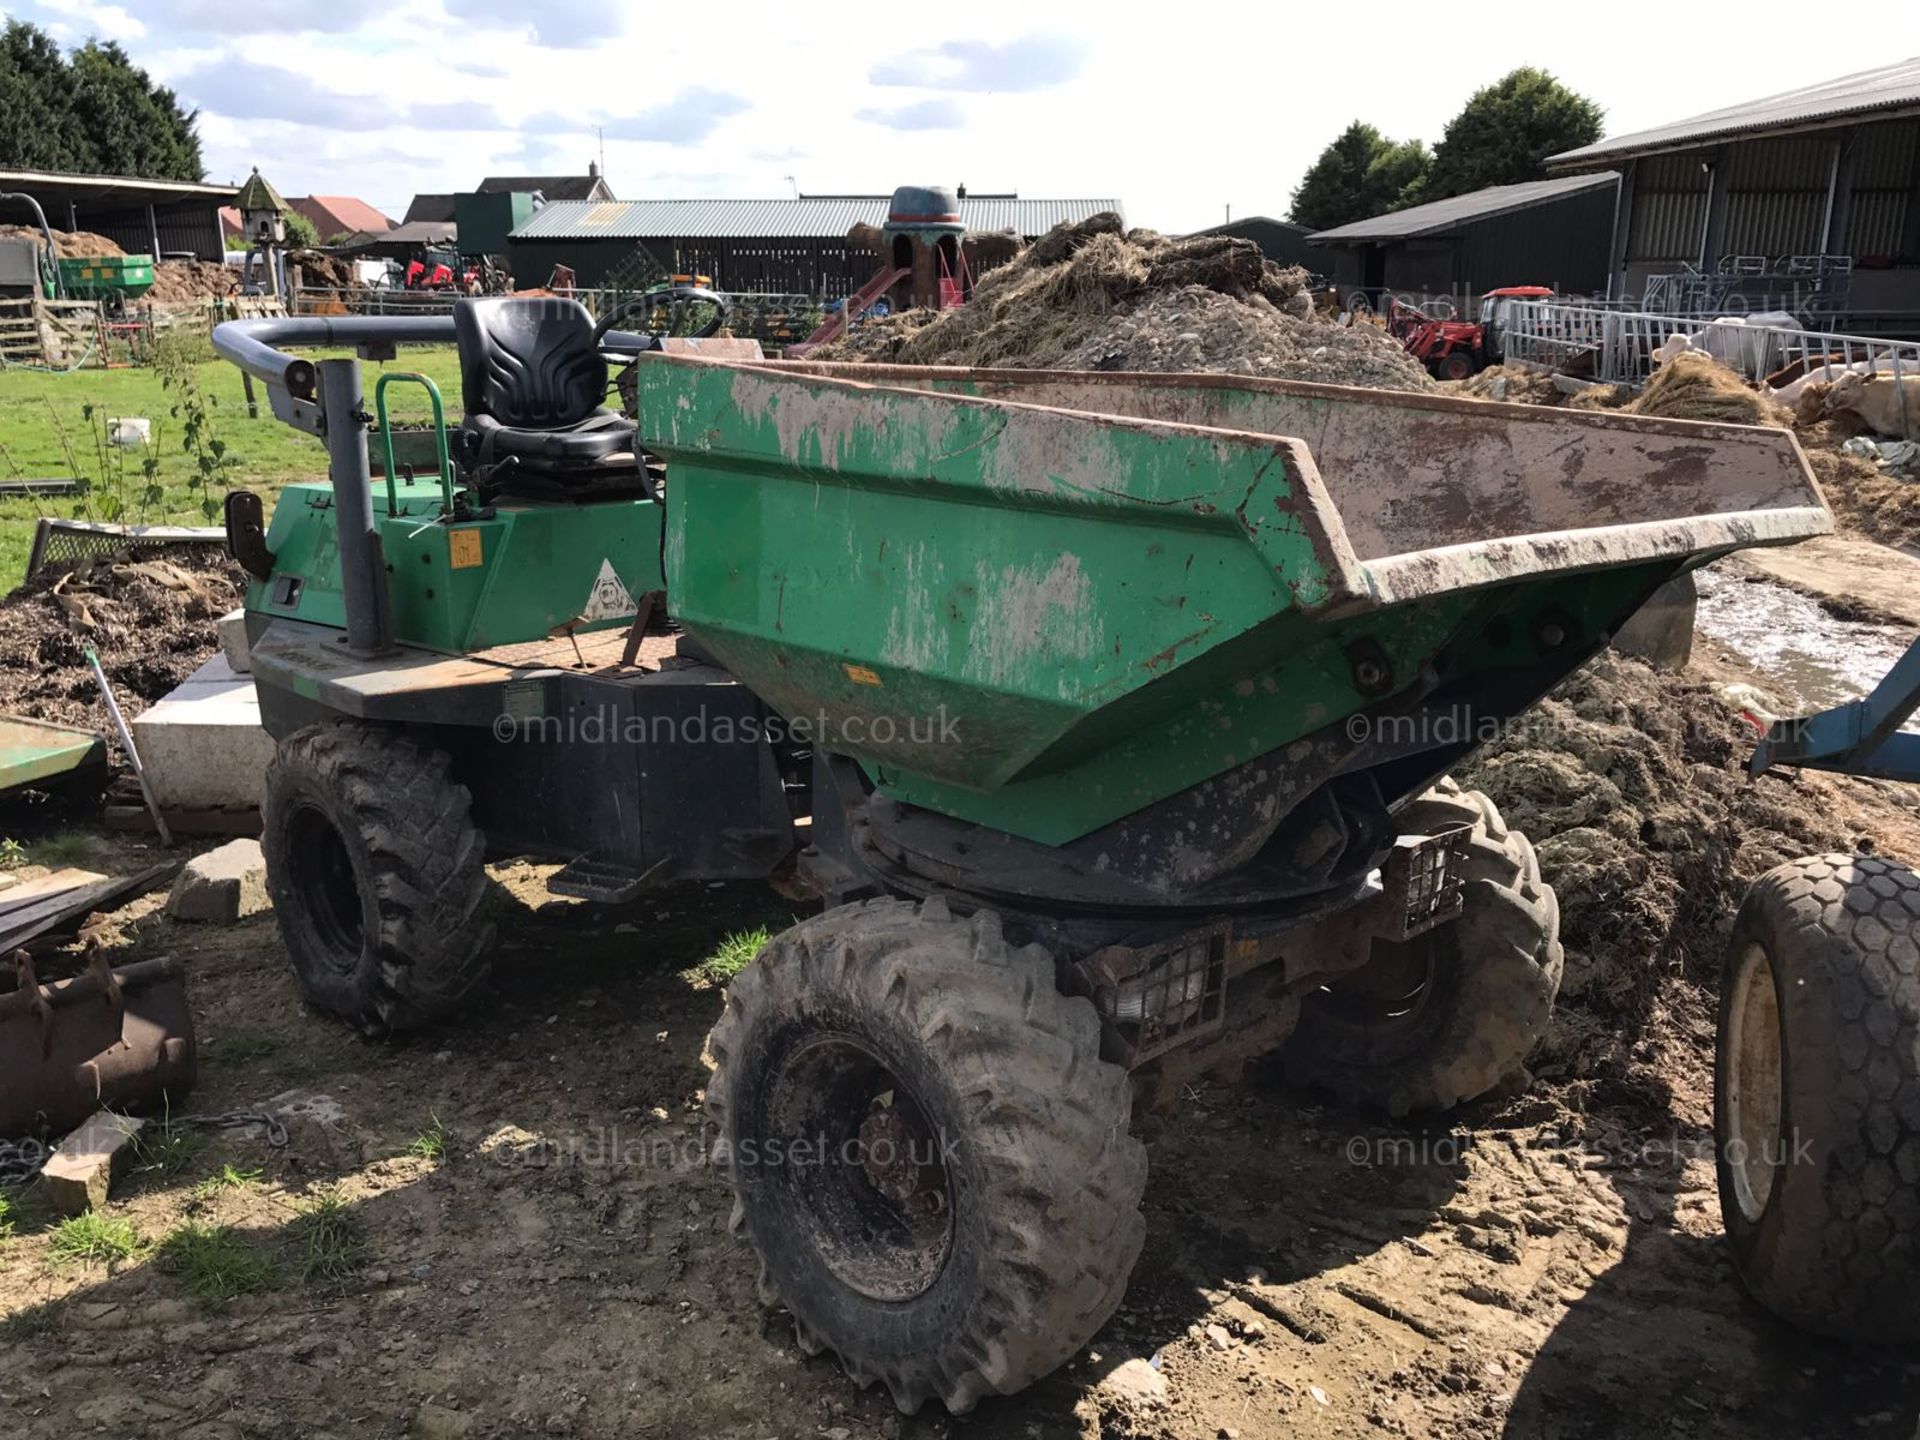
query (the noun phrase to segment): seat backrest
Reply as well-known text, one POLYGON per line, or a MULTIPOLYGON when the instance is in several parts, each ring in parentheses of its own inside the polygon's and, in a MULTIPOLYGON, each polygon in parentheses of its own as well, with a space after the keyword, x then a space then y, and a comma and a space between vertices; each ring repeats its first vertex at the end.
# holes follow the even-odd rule
POLYGON ((581 303, 568 299, 531 297, 461 298, 453 309, 466 413, 490 415, 502 425, 524 429, 564 429, 584 421, 602 405, 607 391, 609 369, 592 342, 593 321, 581 303))

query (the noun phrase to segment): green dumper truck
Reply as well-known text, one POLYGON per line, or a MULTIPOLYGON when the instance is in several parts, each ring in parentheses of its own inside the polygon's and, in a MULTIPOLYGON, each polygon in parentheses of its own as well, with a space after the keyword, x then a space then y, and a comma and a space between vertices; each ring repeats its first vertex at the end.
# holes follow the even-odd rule
POLYGON ((1278 1050, 1295 1078, 1398 1114, 1457 1105, 1515 1072, 1547 1025, 1562 969, 1556 902, 1527 840, 1446 772, 1583 662, 1666 581, 1739 548, 1826 533, 1832 521, 1789 433, 1224 377, 727 363, 675 353, 563 300, 478 299, 447 320, 260 320, 220 326, 215 346, 266 383, 276 416, 327 441, 331 481, 283 492, 269 524, 251 495, 228 503, 229 543, 254 577, 247 613, 262 715, 278 744, 264 812, 270 891, 307 998, 372 1033, 440 1021, 484 985, 491 934, 482 903, 489 855, 548 856, 555 893, 619 902, 669 881, 760 877, 821 904, 731 982, 706 1099, 745 1235, 809 1352, 825 1348, 908 1410, 1016 1391, 1072 1356, 1116 1308, 1143 1243, 1146 1155, 1129 1122, 1194 1078, 1278 1050), (357 360, 308 360, 293 349, 352 346, 369 358, 452 338, 461 348, 461 417, 445 426, 445 463, 369 482, 370 412, 357 360), (606 409, 610 367, 631 366, 632 416, 606 409))

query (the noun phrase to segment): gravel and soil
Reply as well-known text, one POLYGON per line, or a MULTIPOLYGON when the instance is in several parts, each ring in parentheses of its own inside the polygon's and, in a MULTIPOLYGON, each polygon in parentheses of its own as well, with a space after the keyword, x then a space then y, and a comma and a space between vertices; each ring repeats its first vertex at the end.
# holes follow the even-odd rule
MULTIPOLYGON (((721 1009, 724 981, 701 964, 732 933, 790 923, 795 907, 757 886, 673 887, 617 912, 544 899, 545 866, 494 866, 502 939, 495 991, 468 1019, 398 1044, 368 1044, 299 1006, 270 915, 215 929, 168 921, 156 896, 127 908, 104 934, 110 954, 186 956, 204 1059, 192 1115, 272 1108, 290 1113, 284 1150, 244 1127, 154 1147, 110 1208, 144 1247, 111 1267, 55 1259, 55 1232, 25 1213, 0 1247, 0 1416, 22 1437, 105 1431, 221 1438, 257 1435, 865 1437, 1258 1437, 1911 1436, 1920 1417, 1920 1368, 1908 1357, 1809 1341, 1745 1301, 1720 1245, 1709 1132, 1713 970, 1741 887, 1781 856, 1840 848, 1920 856, 1915 797, 1898 787, 1836 777, 1743 779, 1737 768, 1753 731, 1721 691, 1740 671, 1708 645, 1682 678, 1604 656, 1464 772, 1532 833, 1562 903, 1569 972, 1560 1012, 1530 1080, 1446 1120, 1394 1125, 1285 1086, 1273 1064, 1191 1090, 1174 1113, 1143 1122, 1152 1158, 1147 1249, 1121 1310, 1084 1355, 1028 1392, 955 1420, 930 1411, 909 1419, 795 1348, 789 1324, 754 1299, 755 1262, 727 1232, 728 1196, 705 1159, 703 1037, 721 1009), (249 1261, 241 1294, 209 1302, 177 1257, 183 1224, 212 1228, 249 1261), (315 1215, 331 1203, 345 1230, 338 1265, 313 1260, 315 1215)), ((102 838, 94 868, 130 870, 153 852, 102 838)))

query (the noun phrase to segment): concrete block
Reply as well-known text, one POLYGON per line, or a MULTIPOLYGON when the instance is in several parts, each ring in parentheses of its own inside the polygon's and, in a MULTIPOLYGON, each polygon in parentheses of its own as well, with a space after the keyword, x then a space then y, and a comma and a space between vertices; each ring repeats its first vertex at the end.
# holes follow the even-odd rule
POLYGON ((255 839, 237 839, 190 859, 176 878, 169 897, 167 914, 178 920, 229 923, 270 908, 265 882, 266 869, 261 847, 255 839))
POLYGON ((250 672, 250 650, 243 609, 236 609, 221 617, 217 624, 220 652, 230 669, 238 675, 250 672))
POLYGON ((274 751, 271 737, 261 728, 257 698, 251 679, 235 673, 224 655, 215 655, 177 688, 131 722, 135 742, 158 802, 164 807, 192 810, 256 808, 262 797, 265 771, 274 751))
POLYGON ((1698 594, 1691 572, 1666 583, 1614 634, 1611 647, 1666 671, 1684 670, 1690 659, 1698 594))
POLYGON ((67 1217, 80 1214, 105 1204, 117 1171, 132 1153, 135 1139, 145 1124, 142 1120, 101 1111, 59 1141, 38 1179, 38 1192, 52 1210, 67 1217))

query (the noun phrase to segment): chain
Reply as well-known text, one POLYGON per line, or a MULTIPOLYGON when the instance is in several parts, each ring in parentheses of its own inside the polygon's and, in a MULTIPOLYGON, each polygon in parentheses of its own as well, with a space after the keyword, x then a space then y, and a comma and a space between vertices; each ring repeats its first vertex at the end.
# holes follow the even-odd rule
POLYGON ((0 1141, 0 1188, 22 1185, 36 1176, 51 1155, 49 1149, 38 1141, 29 1139, 17 1142, 0 1141))
POLYGON ((206 1128, 232 1128, 259 1126, 264 1130, 267 1143, 274 1149, 284 1148, 288 1143, 288 1133, 284 1123, 279 1117, 263 1111, 233 1111, 204 1115, 194 1114, 169 1116, 165 1123, 170 1126, 190 1126, 206 1128))

